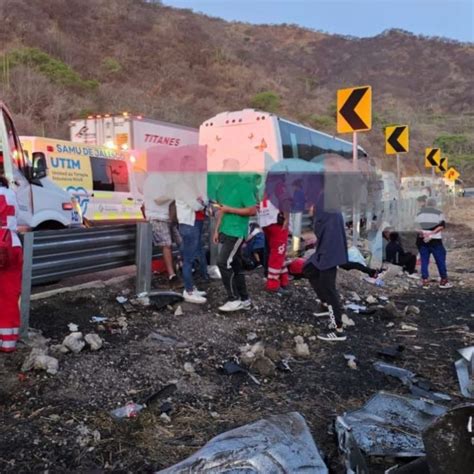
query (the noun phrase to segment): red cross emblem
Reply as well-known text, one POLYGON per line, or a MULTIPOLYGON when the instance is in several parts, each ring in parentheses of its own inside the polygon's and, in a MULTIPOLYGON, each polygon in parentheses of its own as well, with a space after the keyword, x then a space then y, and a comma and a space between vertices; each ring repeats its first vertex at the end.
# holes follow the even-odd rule
POLYGON ((0 195, 0 225, 2 226, 6 226, 7 224, 7 219, 9 216, 14 217, 15 215, 15 208, 7 203, 6 196, 2 195, 0 195))

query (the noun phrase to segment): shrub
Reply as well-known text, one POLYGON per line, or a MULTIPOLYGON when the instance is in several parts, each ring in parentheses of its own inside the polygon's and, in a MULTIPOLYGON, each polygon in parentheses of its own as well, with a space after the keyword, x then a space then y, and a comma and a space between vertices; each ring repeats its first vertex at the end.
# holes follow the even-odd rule
POLYGON ((251 100, 250 104, 254 108, 273 113, 277 112, 280 106, 280 96, 276 92, 270 91, 265 91, 256 94, 251 100))
POLYGON ((121 72, 122 68, 122 66, 119 61, 113 58, 107 57, 105 58, 104 58, 101 65, 103 70, 106 74, 115 74, 121 72))

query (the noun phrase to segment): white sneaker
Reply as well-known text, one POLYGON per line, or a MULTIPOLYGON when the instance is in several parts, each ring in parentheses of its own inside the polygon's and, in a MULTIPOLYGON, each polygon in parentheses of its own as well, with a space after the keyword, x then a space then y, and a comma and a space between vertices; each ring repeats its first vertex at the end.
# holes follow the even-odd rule
POLYGON ((242 309, 247 310, 251 309, 252 305, 251 301, 252 300, 249 299, 241 301, 242 307, 242 309))
POLYGON ((183 297, 185 302, 197 304, 205 304, 208 300, 194 291, 192 293, 185 290, 183 292, 183 297))
POLYGON ((410 278, 415 280, 419 280, 420 278, 420 276, 418 274, 414 273, 410 274, 406 274, 407 278, 410 278))
POLYGON ((228 301, 223 305, 219 307, 219 311, 226 312, 231 312, 240 310, 244 308, 241 300, 235 300, 233 301, 228 301))
POLYGON ((205 297, 207 296, 207 292, 206 291, 202 291, 198 290, 195 286, 192 293, 197 294, 200 296, 205 297))

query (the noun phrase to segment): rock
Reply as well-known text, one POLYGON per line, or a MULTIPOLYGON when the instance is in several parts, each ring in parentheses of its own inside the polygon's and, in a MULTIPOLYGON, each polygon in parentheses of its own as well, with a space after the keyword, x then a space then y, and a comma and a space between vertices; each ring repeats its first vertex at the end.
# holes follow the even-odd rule
POLYGON ((77 332, 79 328, 77 324, 73 323, 69 323, 68 326, 69 331, 72 332, 77 332))
POLYGON ((24 372, 31 370, 34 366, 35 361, 36 357, 46 355, 47 349, 41 348, 33 348, 27 357, 24 361, 21 368, 21 371, 24 372))
POLYGON ((275 364, 267 357, 263 355, 259 355, 254 361, 251 366, 252 369, 256 371, 263 376, 268 376, 274 374, 275 370, 275 364))
POLYGON ((420 311, 419 307, 411 305, 405 307, 404 311, 406 315, 416 315, 420 314, 421 311, 420 311))
POLYGON ((356 302, 358 302, 362 301, 362 299, 354 290, 351 294, 351 299, 356 302))
POLYGON ((391 322, 389 322, 386 326, 387 328, 391 328, 395 326, 395 323, 391 322))
POLYGON ((240 359, 242 363, 249 366, 253 363, 256 358, 255 354, 250 350, 244 352, 242 352, 240 356, 240 359))
POLYGON ((377 298, 373 297, 375 296, 369 295, 366 299, 367 304, 376 304, 378 302, 377 298))
POLYGON ((355 322, 345 314, 343 314, 341 319, 344 327, 355 326, 355 322))
POLYGON ((181 305, 178 305, 178 306, 175 311, 174 314, 174 316, 182 316, 184 314, 181 305))
POLYGON ((303 337, 299 336, 294 336, 294 340, 296 344, 295 351, 296 355, 302 357, 308 357, 310 354, 308 345, 305 343, 303 337))
POLYGON ((73 332, 67 336, 66 337, 63 341, 63 346, 67 348, 69 350, 75 353, 79 353, 84 347, 85 346, 85 342, 83 340, 83 336, 82 332, 73 332))
POLYGON ((255 332, 251 332, 249 333, 248 333, 246 337, 248 341, 252 341, 258 338, 257 334, 255 332))
POLYGON ((29 347, 34 348, 47 348, 48 342, 51 340, 46 338, 42 335, 41 331, 30 328, 28 331, 28 339, 27 337, 26 343, 29 347))
POLYGON ((187 362, 184 365, 184 369, 186 373, 190 374, 194 374, 195 372, 194 366, 191 363, 187 362))
POLYGON ((170 424, 172 420, 171 419, 168 414, 164 413, 163 412, 160 416, 160 418, 164 423, 169 424, 170 424))
POLYGON ((103 345, 103 341, 100 337, 100 336, 94 333, 90 333, 85 336, 85 341, 89 344, 90 348, 92 351, 96 351, 100 349, 103 345))
POLYGON ((255 355, 256 356, 262 356, 265 354, 265 350, 264 346, 262 342, 258 342, 254 344, 253 343, 251 350, 255 355))
POLYGON ((273 347, 270 346, 265 348, 265 355, 269 358, 275 363, 281 359, 279 352, 273 347))
POLYGON ((35 358, 34 365, 34 369, 45 370, 49 374, 53 375, 57 374, 59 367, 59 363, 57 359, 53 357, 45 355, 40 355, 35 358))
POLYGON ((144 306, 150 306, 150 298, 147 296, 140 296, 136 298, 136 302, 141 305, 144 306))
POLYGON ((389 302, 385 307, 385 311, 391 315, 389 316, 398 317, 400 316, 400 313, 396 306, 393 302, 389 302))

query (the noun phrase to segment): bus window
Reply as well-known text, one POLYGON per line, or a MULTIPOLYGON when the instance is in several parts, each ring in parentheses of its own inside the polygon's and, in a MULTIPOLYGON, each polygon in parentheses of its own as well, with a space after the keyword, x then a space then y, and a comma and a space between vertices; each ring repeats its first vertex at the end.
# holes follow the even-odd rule
POLYGON ((4 111, 3 118, 5 123, 8 143, 7 144, 11 152, 11 156, 14 161, 16 161, 18 168, 23 169, 24 167, 24 158, 22 154, 22 150, 14 127, 12 122, 8 115, 7 116, 4 111))
POLYGON ((98 191, 129 192, 130 188, 129 186, 128 171, 126 162, 120 160, 95 157, 90 157, 91 161, 93 180, 93 190, 98 191))
POLYGON ((288 159, 295 158, 309 161, 313 158, 310 131, 302 127, 298 127, 292 124, 279 120, 283 151, 283 158, 288 159))

